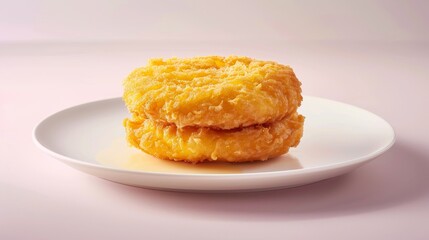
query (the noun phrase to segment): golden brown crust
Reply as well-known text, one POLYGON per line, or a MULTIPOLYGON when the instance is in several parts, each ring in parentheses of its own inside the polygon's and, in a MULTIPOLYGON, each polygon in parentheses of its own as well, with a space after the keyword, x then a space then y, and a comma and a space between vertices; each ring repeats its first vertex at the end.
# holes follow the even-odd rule
POLYGON ((203 161, 215 161, 238 162, 261 160, 266 160, 287 153, 290 147, 297 146, 303 133, 303 127, 304 117, 295 113, 290 116, 269 124, 257 125, 230 130, 221 130, 209 128, 189 127, 179 128, 172 124, 168 125, 153 121, 149 119, 125 119, 124 124, 126 129, 128 142, 134 146, 146 152, 159 158, 196 163, 203 161))
POLYGON ((147 66, 134 70, 124 82, 125 89, 123 98, 127 106, 134 116, 141 121, 148 119, 155 121, 174 124, 179 128, 189 126, 209 127, 220 129, 231 129, 259 124, 271 123, 279 120, 294 113, 299 106, 302 100, 300 84, 293 71, 290 67, 267 61, 260 61, 245 57, 238 57, 234 56, 226 57, 211 56, 185 59, 172 58, 168 59, 152 59, 147 66))

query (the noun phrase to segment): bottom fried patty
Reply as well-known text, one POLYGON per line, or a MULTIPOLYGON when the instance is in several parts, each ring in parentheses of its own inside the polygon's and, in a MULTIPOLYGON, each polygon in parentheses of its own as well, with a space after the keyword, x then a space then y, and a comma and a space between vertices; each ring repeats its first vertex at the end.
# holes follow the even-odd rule
POLYGON ((137 118, 125 119, 124 124, 126 129, 127 139, 130 144, 146 152, 159 158, 177 161, 183 161, 195 163, 205 161, 244 162, 248 161, 265 160, 287 153, 290 147, 294 147, 298 145, 303 133, 304 117, 296 113, 277 121, 269 124, 255 125, 247 127, 225 130, 202 127, 189 127, 179 128, 174 125, 156 122, 148 119, 137 120, 137 118))

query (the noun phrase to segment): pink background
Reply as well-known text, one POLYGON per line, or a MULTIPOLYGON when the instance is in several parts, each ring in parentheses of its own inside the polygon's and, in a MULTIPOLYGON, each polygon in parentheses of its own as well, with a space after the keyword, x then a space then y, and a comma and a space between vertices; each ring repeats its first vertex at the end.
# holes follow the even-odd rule
POLYGON ((139 2, 124 3, 111 1, 107 4, 78 2, 64 4, 51 1, 19 1, 3 3, 0 11, 0 239, 263 239, 428 239, 429 199, 429 146, 427 125, 429 118, 427 89, 429 72, 428 4, 423 1, 397 3, 390 1, 366 1, 355 3, 343 3, 339 1, 305 3, 276 1, 243 3, 176 1, 155 3, 139 2), (374 161, 347 175, 303 187, 269 192, 230 194, 205 194, 164 192, 135 188, 109 182, 77 171, 43 154, 32 143, 31 132, 36 123, 48 115, 67 107, 93 100, 119 96, 122 92, 121 81, 135 67, 144 65, 149 57, 190 56, 208 54, 228 55, 236 54, 278 61, 292 66, 303 85, 304 94, 324 97, 359 106, 380 115, 392 124, 397 134, 397 142, 392 149, 374 161))

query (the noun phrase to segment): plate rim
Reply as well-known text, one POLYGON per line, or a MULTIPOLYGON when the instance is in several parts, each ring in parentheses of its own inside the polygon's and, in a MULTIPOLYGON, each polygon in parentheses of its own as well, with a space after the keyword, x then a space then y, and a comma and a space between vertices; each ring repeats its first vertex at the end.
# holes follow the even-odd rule
POLYGON ((180 173, 158 172, 153 172, 133 170, 123 169, 93 163, 69 157, 56 152, 43 145, 39 140, 38 133, 40 127, 50 119, 65 112, 90 105, 99 104, 105 102, 123 101, 121 97, 114 97, 87 102, 69 107, 48 115, 38 122, 32 130, 32 139, 34 144, 44 153, 65 163, 70 163, 110 171, 129 174, 139 174, 156 176, 161 177, 195 177, 199 178, 216 177, 225 177, 229 178, 246 177, 251 177, 269 175, 273 177, 278 175, 283 176, 288 175, 307 174, 315 172, 321 172, 354 165, 367 162, 379 156, 391 148, 396 141, 396 134, 391 124, 378 115, 362 108, 346 103, 320 97, 303 95, 304 100, 310 98, 329 102, 346 106, 364 112, 377 118, 386 124, 392 134, 392 138, 388 144, 377 150, 363 156, 340 162, 333 163, 325 165, 305 168, 286 170, 261 172, 243 173, 180 173))

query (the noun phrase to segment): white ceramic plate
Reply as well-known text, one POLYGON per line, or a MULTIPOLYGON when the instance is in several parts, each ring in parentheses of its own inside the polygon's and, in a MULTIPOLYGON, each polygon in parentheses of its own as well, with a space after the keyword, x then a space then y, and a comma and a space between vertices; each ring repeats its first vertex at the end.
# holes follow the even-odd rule
POLYGON ((284 188, 307 184, 344 174, 379 156, 393 145, 395 137, 392 127, 383 119, 365 110, 349 105, 329 100, 306 96, 299 110, 306 118, 305 122, 304 135, 299 146, 293 149, 287 154, 263 163, 233 164, 216 164, 196 165, 160 160, 128 147, 125 143, 122 122, 128 113, 121 99, 117 98, 88 103, 67 109, 51 115, 36 126, 33 137, 37 146, 46 153, 78 170, 115 182, 146 188, 185 191, 251 191, 284 188))

